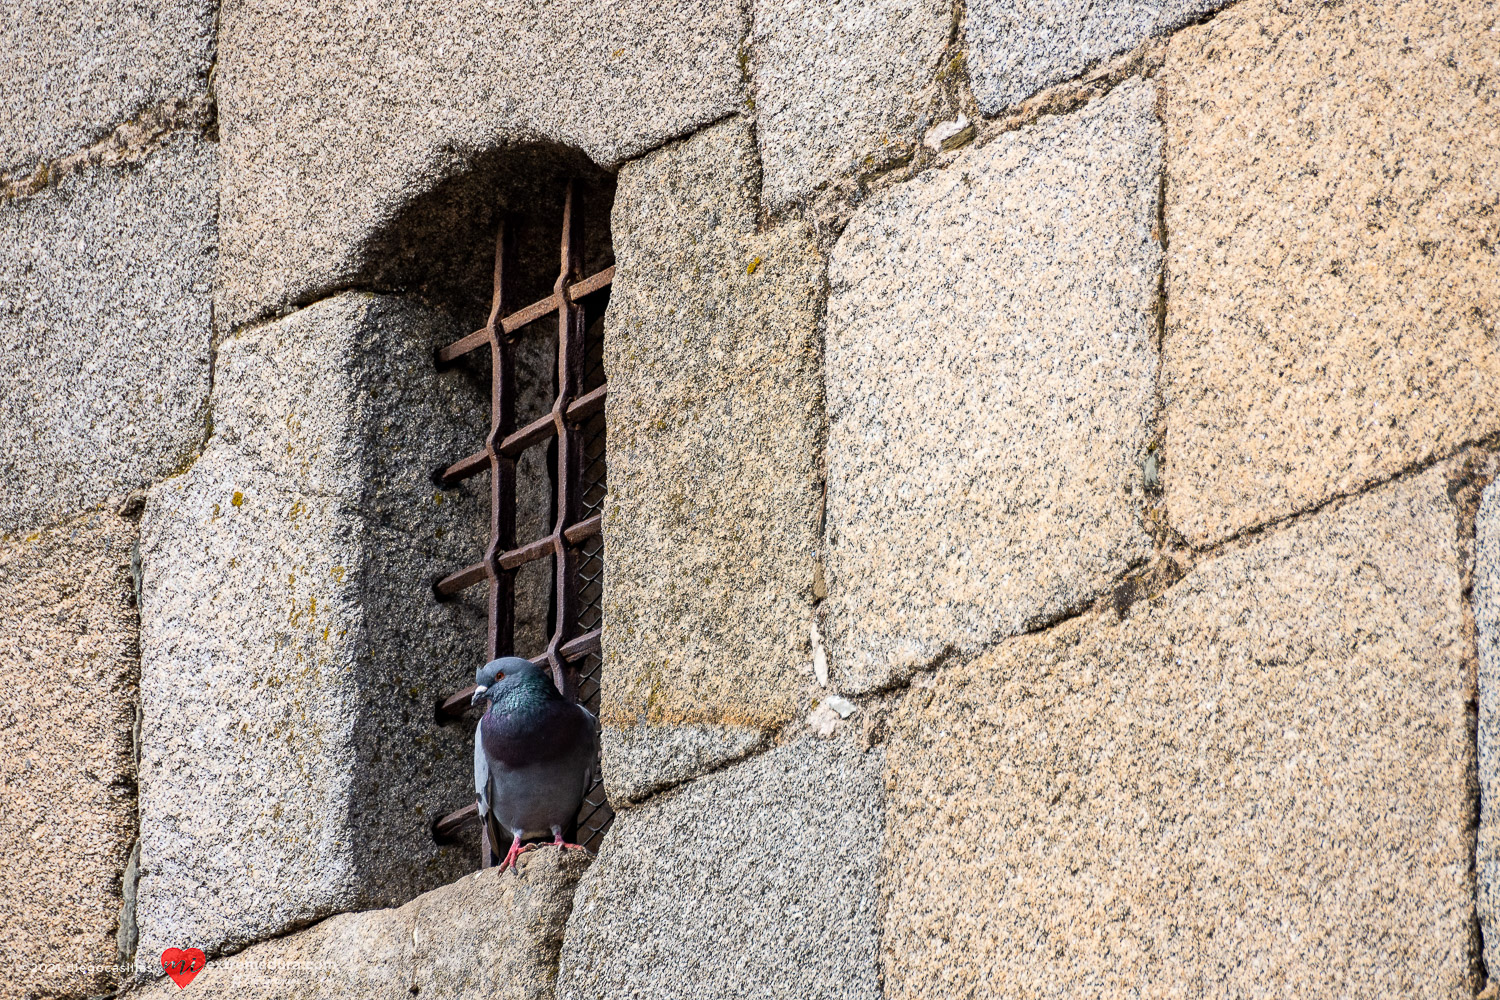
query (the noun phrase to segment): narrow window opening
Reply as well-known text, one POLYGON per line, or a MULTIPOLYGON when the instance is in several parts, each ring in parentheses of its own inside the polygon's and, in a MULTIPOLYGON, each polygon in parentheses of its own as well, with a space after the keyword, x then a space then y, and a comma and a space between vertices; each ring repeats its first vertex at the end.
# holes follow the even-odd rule
MULTIPOLYGON (((447 366, 488 351, 492 428, 481 449, 435 469, 434 481, 442 488, 488 472, 490 480, 489 548, 471 564, 443 575, 433 585, 439 599, 451 598, 472 585, 487 587, 487 659, 517 654, 550 669, 560 691, 599 713, 604 550, 601 515, 606 491, 604 321, 614 268, 608 245, 608 205, 583 196, 579 182, 568 181, 562 193, 560 218, 551 228, 553 254, 539 253, 536 236, 546 230, 514 215, 501 216, 495 237, 491 303, 484 327, 437 351, 437 365, 447 366), (534 299, 522 295, 544 288, 538 265, 551 256, 551 288, 534 299), (604 217, 588 220, 584 206, 590 205, 604 217)), ((614 816, 596 779, 577 817, 577 842, 596 850, 614 816)), ((436 709, 440 723, 465 718, 474 687, 467 685, 440 699, 436 709)), ((441 818, 433 827, 438 839, 449 839, 478 816, 472 803, 441 818)))

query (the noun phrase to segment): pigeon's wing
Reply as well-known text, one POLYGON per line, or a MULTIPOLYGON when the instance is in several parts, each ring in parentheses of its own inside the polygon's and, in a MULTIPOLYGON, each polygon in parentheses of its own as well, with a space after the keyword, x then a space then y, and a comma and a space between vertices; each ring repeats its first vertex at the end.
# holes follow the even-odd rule
POLYGON ((589 743, 589 751, 586 756, 586 767, 582 785, 585 797, 601 775, 600 744, 601 729, 597 718, 582 705, 575 705, 585 719, 585 729, 589 743))
POLYGON ((474 771, 474 781, 478 812, 482 822, 486 819, 490 811, 489 770, 487 758, 484 750, 481 727, 482 717, 480 724, 476 725, 475 736, 474 771))

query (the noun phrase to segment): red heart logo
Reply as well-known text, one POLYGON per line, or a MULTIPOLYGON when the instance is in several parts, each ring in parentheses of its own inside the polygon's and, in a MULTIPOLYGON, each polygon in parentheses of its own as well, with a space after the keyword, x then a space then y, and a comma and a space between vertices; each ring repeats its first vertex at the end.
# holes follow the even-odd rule
POLYGON ((195 948, 186 949, 168 948, 162 953, 161 963, 168 975, 181 989, 186 987, 206 965, 206 955, 201 949, 195 948))

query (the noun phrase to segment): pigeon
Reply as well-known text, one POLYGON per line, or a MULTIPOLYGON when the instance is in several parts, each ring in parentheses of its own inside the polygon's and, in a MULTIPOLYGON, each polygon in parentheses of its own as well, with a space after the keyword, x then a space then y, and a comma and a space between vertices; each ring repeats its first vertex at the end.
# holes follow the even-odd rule
POLYGON ((472 704, 486 703, 475 733, 475 784, 478 812, 484 829, 484 863, 493 864, 501 832, 511 835, 511 848, 499 866, 515 868, 525 836, 552 834, 554 846, 583 849, 564 840, 564 830, 576 836, 575 820, 583 800, 599 771, 599 726, 591 712, 560 694, 547 671, 527 660, 509 656, 489 662, 477 672, 472 704))

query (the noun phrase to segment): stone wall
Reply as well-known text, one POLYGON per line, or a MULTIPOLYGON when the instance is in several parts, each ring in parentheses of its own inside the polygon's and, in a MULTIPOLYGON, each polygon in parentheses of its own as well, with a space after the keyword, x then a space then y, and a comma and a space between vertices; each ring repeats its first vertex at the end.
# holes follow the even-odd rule
MULTIPOLYGON (((177 994, 158 966, 163 948, 201 946, 211 963, 192 988, 224 996, 808 997, 1279 996, 1495 997, 1485 971, 1500 962, 1500 721, 1500 346, 1496 333, 1500 207, 1500 6, 1491 0, 1161 2, 1127 9, 985 0, 453 3, 431 7, 149 0, 121 12, 5 4, 0 34, 0 265, 0 775, 0 945, 13 968, 0 997, 177 994), (606 786, 619 815, 597 858, 531 852, 517 873, 472 875, 474 844, 435 844, 430 822, 468 796, 469 733, 433 719, 433 698, 459 686, 483 650, 479 601, 434 602, 426 583, 483 548, 485 480, 438 491, 429 470, 477 448, 486 426, 483 364, 436 372, 431 350, 483 322, 496 217, 520 219, 524 299, 550 291, 561 177, 579 180, 590 267, 618 267, 604 324, 609 419, 602 717, 606 786)), ((537 455, 522 469, 526 538, 539 533, 548 472, 537 455)), ((517 632, 540 636, 548 602, 523 585, 517 632)), ((528 383, 551 379, 545 353, 521 346, 528 383)))

